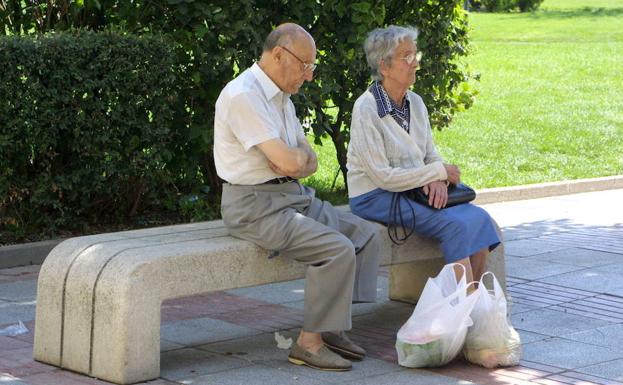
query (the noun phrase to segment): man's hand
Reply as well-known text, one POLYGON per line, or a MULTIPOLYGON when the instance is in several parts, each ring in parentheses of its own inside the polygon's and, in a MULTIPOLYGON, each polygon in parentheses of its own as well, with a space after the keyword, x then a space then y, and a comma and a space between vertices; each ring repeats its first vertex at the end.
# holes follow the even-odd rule
POLYGON ((280 175, 289 176, 295 178, 304 173, 308 167, 309 159, 309 155, 306 149, 289 147, 283 140, 276 138, 264 142, 257 145, 258 149, 267 157, 271 169, 280 175))
POLYGON ((445 164, 446 163, 443 164, 446 170, 447 176, 447 180, 451 183, 455 185, 459 184, 460 182, 460 173, 461 175, 459 168, 455 165, 449 164, 445 164))
POLYGON ((423 192, 427 195, 429 199, 428 201, 431 206, 437 209, 440 209, 446 206, 448 198, 447 186, 445 182, 435 181, 423 186, 423 192))

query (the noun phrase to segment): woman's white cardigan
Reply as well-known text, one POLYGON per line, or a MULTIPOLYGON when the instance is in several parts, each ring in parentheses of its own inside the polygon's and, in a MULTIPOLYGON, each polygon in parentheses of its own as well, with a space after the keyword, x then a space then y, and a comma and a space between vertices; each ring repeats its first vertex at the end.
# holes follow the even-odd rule
POLYGON ((441 157, 435 149, 427 110, 420 96, 410 91, 406 92, 410 103, 410 133, 407 133, 389 113, 380 119, 375 99, 371 92, 367 91, 356 100, 353 110, 347 159, 349 197, 356 197, 378 188, 390 191, 403 191, 425 185, 433 181, 446 180, 447 174, 441 157))

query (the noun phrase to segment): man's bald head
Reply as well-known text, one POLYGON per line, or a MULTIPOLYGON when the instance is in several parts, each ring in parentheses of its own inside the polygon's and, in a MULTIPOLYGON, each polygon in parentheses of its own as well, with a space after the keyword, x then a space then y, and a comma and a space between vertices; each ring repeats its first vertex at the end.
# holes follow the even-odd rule
POLYGON ((270 51, 277 46, 290 46, 305 40, 313 42, 313 38, 305 29, 298 25, 293 23, 285 23, 276 27, 267 37, 264 42, 263 47, 264 52, 270 51))
POLYGON ((316 48, 315 43, 312 37, 305 29, 298 25, 293 23, 286 23, 278 26, 270 33, 264 42, 263 51, 258 65, 279 88, 286 93, 293 94, 297 93, 304 82, 313 80, 313 72, 315 67, 316 55, 316 48))

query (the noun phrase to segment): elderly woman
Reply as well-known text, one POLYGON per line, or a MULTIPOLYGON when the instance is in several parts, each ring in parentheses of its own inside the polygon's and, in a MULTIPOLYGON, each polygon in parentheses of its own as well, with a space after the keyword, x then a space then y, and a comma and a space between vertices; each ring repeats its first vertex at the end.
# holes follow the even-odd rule
POLYGON ((353 108, 347 163, 348 171, 349 201, 352 212, 361 217, 394 226, 404 226, 416 233, 437 239, 440 243, 446 263, 458 262, 465 267, 468 282, 474 279, 478 280, 484 272, 487 256, 500 242, 491 219, 483 209, 468 203, 446 207, 449 183, 456 184, 460 183, 460 172, 457 166, 445 163, 436 150, 433 142, 427 110, 420 96, 409 90, 415 82, 421 56, 416 47, 417 30, 398 26, 373 30, 368 36, 364 45, 367 61, 372 73, 373 83, 357 100, 353 108), (430 206, 420 204, 400 194, 404 191, 422 187, 429 199, 430 206))

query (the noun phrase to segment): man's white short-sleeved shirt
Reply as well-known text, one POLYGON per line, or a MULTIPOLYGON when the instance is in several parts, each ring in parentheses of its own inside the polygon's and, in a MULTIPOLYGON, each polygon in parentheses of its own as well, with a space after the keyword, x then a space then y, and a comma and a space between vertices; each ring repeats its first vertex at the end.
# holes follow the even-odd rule
POLYGON ((268 158, 255 146, 270 139, 281 138, 289 147, 297 147, 299 142, 306 140, 289 94, 283 93, 256 63, 226 85, 216 101, 214 125, 214 158, 218 176, 231 184, 246 185, 256 185, 281 176, 275 173, 268 165, 268 158))

